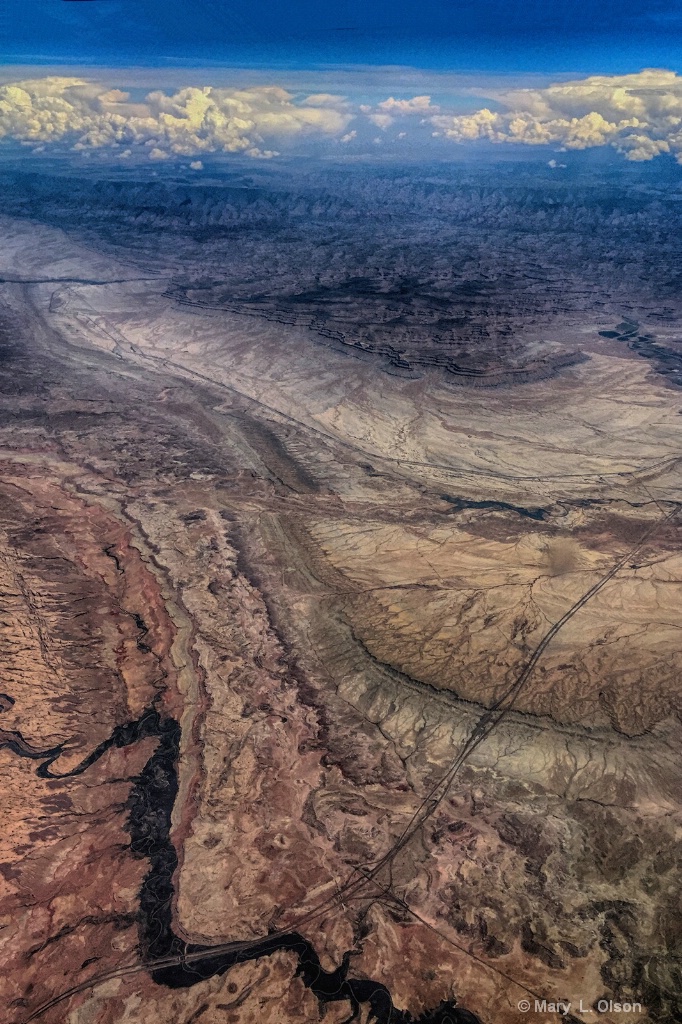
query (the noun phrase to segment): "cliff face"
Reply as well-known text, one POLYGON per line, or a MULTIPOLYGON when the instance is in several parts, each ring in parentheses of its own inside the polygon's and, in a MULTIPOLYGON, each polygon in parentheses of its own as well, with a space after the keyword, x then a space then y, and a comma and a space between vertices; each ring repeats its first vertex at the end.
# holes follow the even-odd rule
MULTIPOLYGON (((3 705, 0 759, 8 823, 3 835, 3 999, 10 1023, 289 1021, 361 1019, 471 1023, 517 1021, 519 999, 566 999, 590 1008, 600 999, 642 1003, 642 1013, 603 1012, 604 1021, 679 1020, 679 738, 679 394, 631 349, 627 324, 593 308, 585 315, 578 344, 572 318, 556 318, 554 375, 506 377, 502 388, 453 387, 448 374, 412 360, 410 374, 311 327, 307 313, 292 324, 218 302, 200 305, 140 247, 130 265, 107 245, 94 249, 50 226, 4 221, 1 460, 3 705), (564 366, 577 349, 590 358, 564 366)), ((548 353, 519 335, 520 363, 548 353)))

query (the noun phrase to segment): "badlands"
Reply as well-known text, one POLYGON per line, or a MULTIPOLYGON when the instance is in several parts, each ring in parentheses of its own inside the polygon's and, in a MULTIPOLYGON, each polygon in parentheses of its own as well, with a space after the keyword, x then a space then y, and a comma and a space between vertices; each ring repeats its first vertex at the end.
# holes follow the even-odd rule
POLYGON ((293 302, 237 297, 163 256, 24 214, 3 217, 0 275, 2 690, 2 999, 8 1024, 224 1024, 365 1021, 518 1024, 527 1000, 533 1022, 556 1020, 548 1005, 564 1000, 571 1021, 682 1021, 682 916, 679 909, 682 728, 680 415, 682 392, 676 385, 675 321, 612 303, 556 317, 545 335, 539 312, 512 336, 507 328, 481 333, 481 359, 469 342, 418 344, 424 321, 403 316, 403 347, 387 347, 388 327, 362 333, 363 316, 338 296, 317 316, 318 295, 293 302))

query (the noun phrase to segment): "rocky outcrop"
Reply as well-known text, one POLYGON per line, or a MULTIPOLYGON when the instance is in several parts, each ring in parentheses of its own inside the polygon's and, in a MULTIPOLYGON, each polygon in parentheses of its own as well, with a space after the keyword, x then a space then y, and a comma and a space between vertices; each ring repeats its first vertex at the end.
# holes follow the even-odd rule
POLYGON ((3 999, 11 1023, 306 1021, 371 1013, 380 1021, 516 1022, 521 998, 638 1001, 653 1022, 679 1019, 679 931, 673 910, 679 875, 679 712, 676 608, 679 604, 678 395, 616 339, 596 340, 590 359, 549 380, 490 391, 385 374, 294 327, 171 302, 164 281, 129 273, 105 252, 87 253, 51 229, 14 223, 3 244, 14 278, 42 283, 3 285, 2 398, 3 745, 0 758, 9 821, 3 837, 3 999))

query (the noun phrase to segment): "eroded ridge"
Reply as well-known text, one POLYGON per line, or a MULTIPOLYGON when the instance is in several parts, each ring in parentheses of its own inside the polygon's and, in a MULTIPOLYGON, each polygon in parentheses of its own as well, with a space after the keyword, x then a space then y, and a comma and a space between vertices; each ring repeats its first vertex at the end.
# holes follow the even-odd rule
POLYGON ((486 393, 386 374, 315 341, 305 332, 214 310, 189 312, 146 280, 131 281, 111 255, 87 253, 52 229, 17 226, 5 297, 2 379, 3 726, 6 743, 0 754, 10 822, 3 839, 6 974, 2 983, 12 1024, 150 1021, 301 1021, 372 1016, 381 1021, 516 1022, 521 997, 638 1000, 654 1022, 680 1019, 677 916, 679 789, 679 404, 676 392, 620 343, 549 379, 486 393))

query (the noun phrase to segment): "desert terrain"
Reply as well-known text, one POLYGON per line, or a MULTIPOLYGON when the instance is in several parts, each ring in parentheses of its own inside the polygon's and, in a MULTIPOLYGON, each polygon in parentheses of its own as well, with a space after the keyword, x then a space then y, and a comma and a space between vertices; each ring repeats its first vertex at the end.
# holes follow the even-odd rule
MULTIPOLYGON (((2 773, 6 822, 2 837, 3 997, 8 1024, 224 1024, 364 1021, 505 1024, 525 1019, 518 1006, 571 1002, 565 1020, 682 1021, 680 862, 682 519, 678 310, 648 294, 629 306, 615 292, 600 302, 570 300, 545 326, 541 304, 504 308, 479 336, 465 324, 485 317, 485 294, 438 334, 426 299, 405 312, 390 289, 353 305, 337 289, 320 314, 320 294, 261 298, 188 270, 188 248, 159 252, 15 211, 3 216, 0 255, 0 572, 2 576, 2 773)), ((531 1020, 557 1020, 551 1009, 538 1009, 531 1020)))

